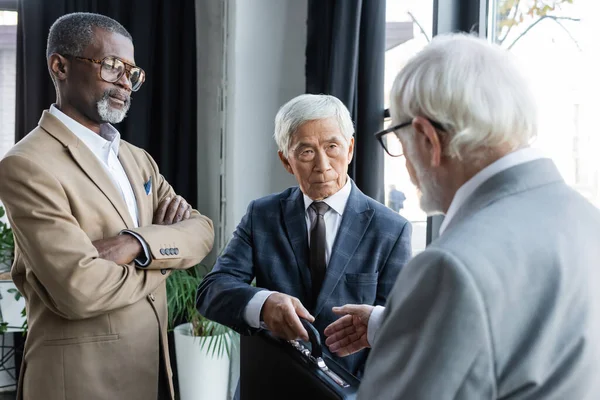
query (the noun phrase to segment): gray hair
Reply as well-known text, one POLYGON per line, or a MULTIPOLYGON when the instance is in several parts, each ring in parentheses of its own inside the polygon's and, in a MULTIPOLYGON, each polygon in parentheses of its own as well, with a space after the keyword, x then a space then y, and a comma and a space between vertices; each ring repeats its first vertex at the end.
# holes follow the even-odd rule
POLYGON ((410 60, 397 76, 390 95, 391 115, 396 123, 407 122, 418 115, 440 123, 448 133, 450 138, 446 154, 452 158, 474 160, 485 155, 485 150, 507 145, 513 150, 528 145, 537 133, 537 110, 533 95, 515 60, 508 51, 477 37, 465 34, 448 34, 438 36, 418 54, 410 60))
POLYGON ((314 120, 325 119, 334 117, 338 120, 339 127, 345 138, 350 141, 354 133, 354 129, 351 117, 349 111, 341 101, 334 96, 326 95, 303 94, 294 98, 281 107, 276 115, 274 137, 279 149, 287 159, 292 136, 302 124, 314 120))
POLYGON ((67 14, 57 19, 51 27, 48 35, 46 55, 48 57, 52 54, 56 53, 64 55, 82 56, 84 49, 94 41, 94 28, 99 28, 104 30, 122 35, 133 41, 129 32, 118 22, 108 17, 99 14, 79 12, 81 13, 75 13, 67 14))

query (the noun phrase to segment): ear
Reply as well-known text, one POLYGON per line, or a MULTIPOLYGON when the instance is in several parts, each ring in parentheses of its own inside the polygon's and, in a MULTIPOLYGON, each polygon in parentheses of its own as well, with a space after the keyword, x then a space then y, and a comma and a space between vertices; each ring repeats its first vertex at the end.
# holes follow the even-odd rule
POLYGON ((288 160, 283 154, 281 151, 278 151, 278 155, 281 161, 285 168, 290 174, 294 174, 290 164, 288 160))
POLYGON ((428 154, 428 157, 430 162, 430 166, 437 167, 441 164, 442 154, 443 152, 441 139, 437 131, 431 124, 428 119, 421 117, 416 117, 413 119, 412 126, 415 131, 417 145, 428 154))
POLYGON ((50 72, 57 80, 61 81, 66 80, 69 72, 70 67, 69 60, 59 54, 55 53, 50 55, 48 59, 48 65, 50 72))
POLYGON ((349 140, 348 155, 348 163, 349 165, 353 158, 354 148, 354 137, 351 137, 350 142, 349 140))

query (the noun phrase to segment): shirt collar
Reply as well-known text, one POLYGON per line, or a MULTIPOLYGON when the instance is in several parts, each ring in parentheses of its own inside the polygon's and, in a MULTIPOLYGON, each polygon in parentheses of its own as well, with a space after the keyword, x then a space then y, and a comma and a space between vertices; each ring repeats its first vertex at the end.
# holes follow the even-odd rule
POLYGON ((118 156, 120 141, 120 132, 109 123, 105 123, 100 126, 100 134, 97 134, 73 119, 62 112, 53 104, 50 108, 49 112, 57 118, 72 132, 89 148, 96 154, 108 153, 108 149, 112 149, 116 156, 118 156))
POLYGON ((439 230, 439 236, 443 233, 460 208, 475 191, 480 186, 491 177, 505 170, 518 165, 545 157, 543 153, 538 149, 527 147, 507 154, 481 170, 459 188, 454 197, 439 230))
MULTIPOLYGON (((327 205, 341 216, 342 216, 352 189, 351 180, 348 176, 347 181, 345 185, 339 191, 323 200, 327 205)), ((305 208, 305 212, 314 201, 309 197, 307 195, 303 194, 305 208)))

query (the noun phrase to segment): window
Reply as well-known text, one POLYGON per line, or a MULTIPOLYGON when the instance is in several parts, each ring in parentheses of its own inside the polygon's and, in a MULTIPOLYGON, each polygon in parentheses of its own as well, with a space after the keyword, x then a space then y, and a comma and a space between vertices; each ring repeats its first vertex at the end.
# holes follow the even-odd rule
POLYGON ((599 29, 596 25, 598 12, 592 8, 597 6, 594 1, 580 0, 550 0, 542 1, 492 0, 489 7, 488 38, 516 55, 531 85, 538 104, 538 137, 531 145, 540 149, 555 162, 565 181, 593 203, 600 208, 600 138, 597 114, 600 109, 598 69, 600 50, 597 44, 599 29))
POLYGON ((15 140, 15 115, 16 93, 16 67, 17 13, 13 11, 0 11, 0 160, 13 145, 15 140))
MULTIPOLYGON (((0 159, 2 159, 6 152, 14 145, 15 137, 15 116, 16 94, 16 70, 17 12, 0 10, 0 159)), ((6 223, 6 215, 1 219, 6 223)))
MULTIPOLYGON (((430 40, 432 36, 433 10, 433 0, 386 0, 386 44, 384 85, 385 107, 389 109, 389 95, 394 80, 397 74, 411 57, 424 47, 430 40)), ((412 243, 413 255, 425 249, 426 241, 427 215, 420 209, 418 195, 415 187, 411 182, 405 166, 405 161, 403 157, 392 158, 386 155, 384 159, 384 179, 386 194, 386 205, 398 212, 411 222, 413 227, 412 243)), ((389 126, 389 120, 385 120, 385 127, 389 126)))

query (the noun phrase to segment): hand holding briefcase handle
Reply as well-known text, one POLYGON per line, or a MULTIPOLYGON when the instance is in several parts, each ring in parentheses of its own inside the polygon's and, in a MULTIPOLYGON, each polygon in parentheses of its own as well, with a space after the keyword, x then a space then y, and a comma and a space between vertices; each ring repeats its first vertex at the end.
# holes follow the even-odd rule
POLYGON ((308 321, 301 319, 302 324, 308 333, 310 350, 307 343, 297 340, 286 341, 275 336, 268 331, 264 330, 253 336, 241 336, 241 364, 240 391, 242 400, 266 399, 285 399, 306 398, 327 400, 332 399, 355 399, 360 381, 355 377, 346 371, 333 360, 323 353, 320 335, 316 328, 308 321))

